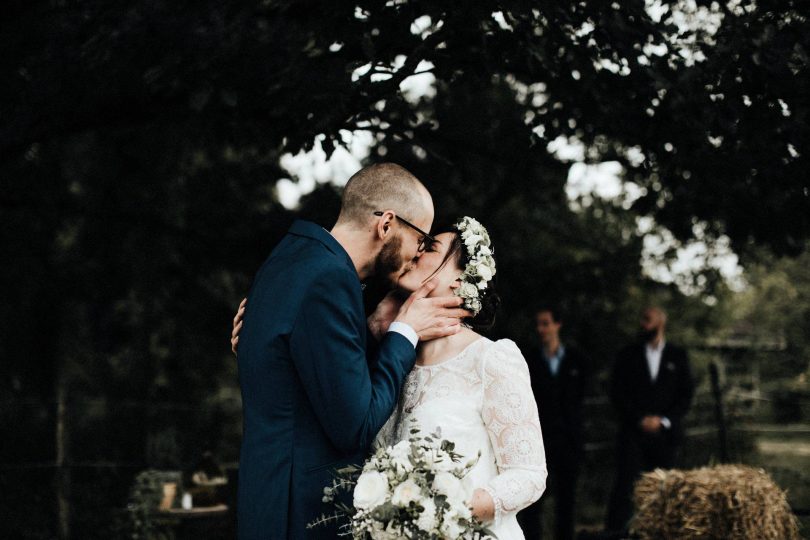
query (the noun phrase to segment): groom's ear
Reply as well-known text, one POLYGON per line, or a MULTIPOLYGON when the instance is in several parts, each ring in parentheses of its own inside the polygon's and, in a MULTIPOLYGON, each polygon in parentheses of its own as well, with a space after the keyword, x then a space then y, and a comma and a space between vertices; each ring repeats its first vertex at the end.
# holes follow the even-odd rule
POLYGON ((380 239, 384 239, 387 235, 391 228, 392 222, 395 218, 395 214, 389 210, 388 211, 384 211, 377 221, 377 234, 380 239))

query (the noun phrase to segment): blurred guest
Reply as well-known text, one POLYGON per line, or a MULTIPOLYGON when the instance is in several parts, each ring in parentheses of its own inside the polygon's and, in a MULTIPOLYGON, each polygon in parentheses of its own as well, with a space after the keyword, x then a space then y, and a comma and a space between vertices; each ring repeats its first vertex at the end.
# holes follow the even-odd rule
MULTIPOLYGON (((534 395, 538 405, 549 470, 549 490, 554 500, 554 537, 558 539, 570 539, 574 537, 574 510, 576 486, 582 451, 582 403, 590 373, 590 362, 585 355, 569 344, 563 344, 560 340, 560 333, 563 323, 559 310, 550 306, 542 306, 535 314, 536 329, 539 337, 539 346, 535 346, 525 355, 528 361, 534 395)), ((519 518, 527 540, 539 540, 542 536, 541 523, 542 499, 520 513, 519 518)))
POLYGON ((624 530, 633 513, 632 496, 633 485, 642 471, 648 471, 657 468, 671 468, 675 465, 676 453, 683 437, 682 421, 691 404, 694 388, 686 350, 665 341, 666 314, 658 307, 648 307, 643 311, 640 322, 640 341, 622 350, 617 356, 612 375, 610 395, 619 417, 619 429, 616 450, 616 478, 609 504, 606 526, 611 531, 624 530))

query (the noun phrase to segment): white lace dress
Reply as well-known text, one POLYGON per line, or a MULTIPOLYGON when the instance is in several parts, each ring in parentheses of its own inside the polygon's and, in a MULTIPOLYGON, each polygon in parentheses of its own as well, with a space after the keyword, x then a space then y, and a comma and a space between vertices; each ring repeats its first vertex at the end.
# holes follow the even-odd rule
POLYGON ((389 445, 409 438, 410 419, 415 418, 423 432, 429 433, 439 428, 442 438, 456 442, 456 451, 468 457, 474 457, 480 449, 481 457, 469 476, 471 489, 484 488, 495 501, 495 520, 489 525, 499 540, 523 540, 524 536, 516 520, 517 512, 537 500, 545 490, 547 473, 545 453, 536 404, 531 389, 528 366, 516 344, 509 340, 492 341, 482 337, 471 344, 457 356, 432 366, 416 366, 407 378, 397 409, 378 435, 376 445, 389 445))

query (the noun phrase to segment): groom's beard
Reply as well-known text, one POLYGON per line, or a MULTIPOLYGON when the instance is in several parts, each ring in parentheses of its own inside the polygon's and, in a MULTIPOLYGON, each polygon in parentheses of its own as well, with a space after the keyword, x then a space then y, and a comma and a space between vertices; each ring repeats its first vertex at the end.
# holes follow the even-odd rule
POLYGON ((374 265, 374 274, 378 280, 382 282, 389 289, 394 288, 396 285, 403 266, 401 251, 402 239, 398 235, 384 245, 376 259, 374 265))

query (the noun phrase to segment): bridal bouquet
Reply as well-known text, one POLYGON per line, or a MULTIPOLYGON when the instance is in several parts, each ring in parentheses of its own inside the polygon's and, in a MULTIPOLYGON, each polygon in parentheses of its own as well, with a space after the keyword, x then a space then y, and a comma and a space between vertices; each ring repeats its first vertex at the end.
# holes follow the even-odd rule
POLYGON ((442 439, 438 433, 423 437, 418 427, 413 426, 409 440, 379 450, 367 460, 362 469, 353 466, 338 470, 332 485, 324 489, 324 502, 333 503, 337 510, 333 515, 325 516, 308 525, 309 528, 335 521, 344 521, 341 534, 357 540, 391 540, 401 538, 425 540, 452 539, 486 540, 495 537, 472 514, 467 504, 470 494, 464 482, 466 476, 477 462, 478 457, 462 464, 462 456, 454 451, 454 443, 442 439), (341 492, 353 492, 353 507, 338 500, 341 492))

